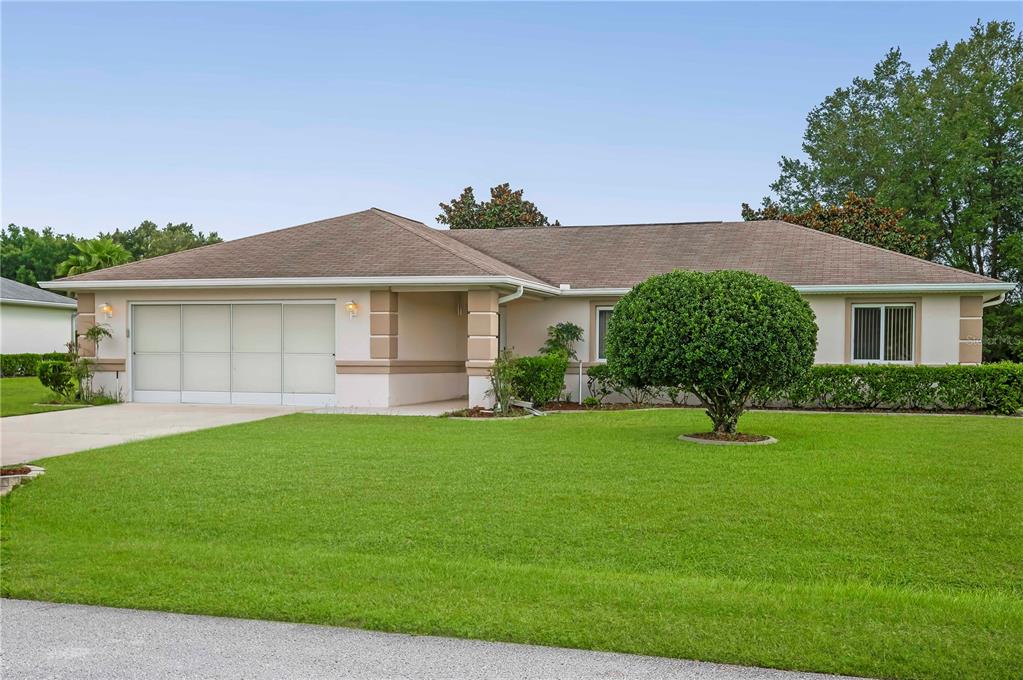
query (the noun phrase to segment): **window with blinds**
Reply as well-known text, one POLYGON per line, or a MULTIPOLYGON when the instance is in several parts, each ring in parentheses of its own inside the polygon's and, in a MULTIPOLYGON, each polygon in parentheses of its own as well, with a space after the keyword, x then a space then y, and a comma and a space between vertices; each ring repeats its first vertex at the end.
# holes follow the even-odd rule
POLYGON ((596 318, 597 326, 595 335, 596 337, 596 349, 597 347, 596 358, 599 360, 606 360, 605 345, 605 340, 609 321, 614 308, 609 306, 607 307, 596 307, 596 318))
POLYGON ((915 306, 910 304, 853 305, 852 358, 854 362, 913 362, 915 342, 915 306))

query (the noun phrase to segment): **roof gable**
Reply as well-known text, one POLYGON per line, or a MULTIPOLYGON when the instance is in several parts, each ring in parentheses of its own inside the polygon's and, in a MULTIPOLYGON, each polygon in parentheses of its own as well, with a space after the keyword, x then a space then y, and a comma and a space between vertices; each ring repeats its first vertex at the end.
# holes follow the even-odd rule
POLYGON ((794 286, 885 286, 998 284, 995 280, 789 223, 774 221, 658 224, 445 231, 373 207, 364 211, 104 269, 68 278, 61 283, 88 282, 94 287, 102 282, 240 279, 378 278, 382 281, 402 277, 494 277, 554 287, 567 284, 573 289, 611 288, 627 289, 651 276, 678 269, 705 271, 731 269, 755 272, 794 286))
POLYGON ((127 280, 337 277, 457 276, 478 276, 499 275, 532 278, 510 266, 417 222, 375 208, 364 211, 130 263, 71 277, 65 281, 104 281, 127 280))

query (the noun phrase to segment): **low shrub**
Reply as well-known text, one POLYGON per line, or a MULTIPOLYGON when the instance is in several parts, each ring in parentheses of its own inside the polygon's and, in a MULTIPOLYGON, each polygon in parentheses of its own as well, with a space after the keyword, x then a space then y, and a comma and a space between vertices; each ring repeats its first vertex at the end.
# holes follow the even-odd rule
POLYGON ((41 383, 46 387, 67 400, 73 400, 78 394, 79 388, 73 365, 67 361, 43 360, 38 363, 38 375, 41 383))
POLYGON ((33 353, 5 354, 0 355, 0 377, 28 377, 37 375, 40 361, 47 360, 61 360, 66 358, 66 354, 56 352, 43 354, 33 353))
POLYGON ((597 405, 601 405, 611 394, 615 393, 616 384, 610 370, 606 364, 597 364, 587 368, 587 385, 588 393, 597 401, 597 405))
POLYGON ((498 414, 507 415, 511 413, 510 402, 517 396, 514 392, 514 379, 518 371, 517 361, 508 350, 502 350, 490 370, 490 376, 491 388, 488 393, 495 399, 495 410, 498 414))
POLYGON ((568 364, 568 357, 562 351, 540 355, 519 357, 515 359, 515 369, 511 379, 513 391, 516 397, 532 403, 536 406, 540 407, 558 398, 564 389, 565 375, 568 364))

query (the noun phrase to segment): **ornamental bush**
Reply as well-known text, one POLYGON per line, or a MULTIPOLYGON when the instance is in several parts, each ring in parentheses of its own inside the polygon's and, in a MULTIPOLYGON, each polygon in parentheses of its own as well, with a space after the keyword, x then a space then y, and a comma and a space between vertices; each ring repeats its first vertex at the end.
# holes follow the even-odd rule
POLYGON ((565 374, 568 364, 567 356, 561 351, 535 356, 526 356, 515 359, 515 370, 512 376, 512 390, 517 398, 533 403, 538 408, 559 397, 564 390, 565 374))
POLYGON ((653 277, 631 289, 616 305, 608 327, 606 349, 610 370, 622 384, 681 388, 695 395, 706 409, 716 433, 735 434, 737 422, 749 399, 760 390, 783 390, 798 382, 812 365, 816 346, 817 326, 810 306, 792 287, 755 274, 739 271, 691 272, 677 271, 653 277))
POLYGON ((38 369, 38 374, 40 381, 43 385, 67 400, 72 400, 77 396, 79 389, 73 365, 67 361, 44 360, 39 362, 38 369))

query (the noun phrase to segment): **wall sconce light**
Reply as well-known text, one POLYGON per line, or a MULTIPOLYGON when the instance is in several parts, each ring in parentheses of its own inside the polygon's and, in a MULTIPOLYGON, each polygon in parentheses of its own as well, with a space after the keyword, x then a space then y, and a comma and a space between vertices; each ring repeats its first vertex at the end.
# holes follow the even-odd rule
POLYGON ((109 303, 104 303, 100 308, 100 310, 106 317, 108 319, 112 318, 113 314, 113 306, 109 303))
POLYGON ((358 305, 355 301, 351 300, 345 304, 345 309, 349 312, 351 320, 352 319, 356 318, 358 311, 358 305))

